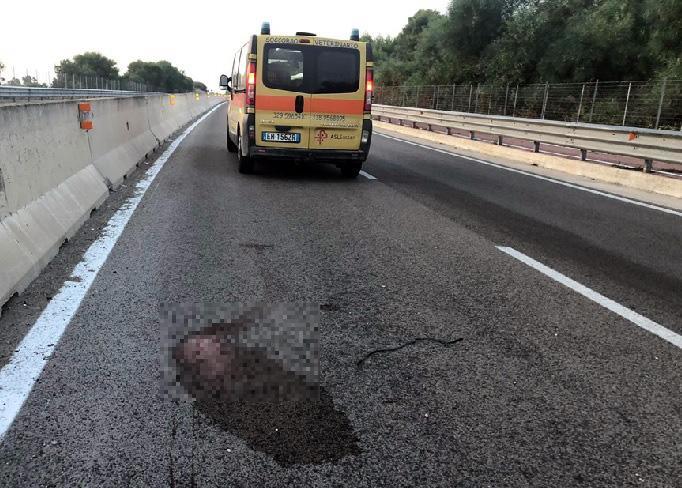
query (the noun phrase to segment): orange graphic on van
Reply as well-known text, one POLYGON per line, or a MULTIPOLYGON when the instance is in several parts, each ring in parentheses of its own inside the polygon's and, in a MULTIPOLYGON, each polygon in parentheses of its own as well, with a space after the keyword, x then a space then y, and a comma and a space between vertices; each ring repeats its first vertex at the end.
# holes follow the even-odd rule
POLYGON ((320 145, 324 144, 323 143, 328 137, 326 130, 322 129, 317 131, 316 130, 316 134, 315 139, 318 143, 320 145))

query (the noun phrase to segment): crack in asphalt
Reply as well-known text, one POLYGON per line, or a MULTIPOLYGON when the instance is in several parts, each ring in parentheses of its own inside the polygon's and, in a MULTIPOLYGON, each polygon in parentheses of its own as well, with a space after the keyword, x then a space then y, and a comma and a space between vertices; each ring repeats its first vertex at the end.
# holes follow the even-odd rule
POLYGON ((392 353, 421 342, 430 342, 439 344, 444 347, 448 347, 456 343, 463 341, 463 337, 448 341, 430 337, 419 337, 395 347, 387 348, 375 349, 367 353, 364 357, 357 361, 356 365, 358 368, 362 368, 363 364, 373 356, 379 354, 392 353))

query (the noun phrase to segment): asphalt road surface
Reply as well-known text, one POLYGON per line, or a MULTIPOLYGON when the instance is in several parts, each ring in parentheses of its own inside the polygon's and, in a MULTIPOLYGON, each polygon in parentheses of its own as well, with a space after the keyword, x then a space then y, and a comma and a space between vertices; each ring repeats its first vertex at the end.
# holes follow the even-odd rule
POLYGON ((106 223, 121 206, 132 215, 102 266, 82 273, 97 273, 37 380, 0 444, 0 486, 458 486, 487 487, 550 486, 679 487, 682 479, 682 351, 676 345, 635 323, 643 317, 674 335, 682 333, 682 217, 376 135, 366 172, 377 179, 344 180, 335 167, 258 164, 256 175, 239 175, 235 158, 225 149, 225 107, 208 116, 178 145, 135 208, 126 203, 142 170, 100 209, 26 293, 10 302, 0 318, 2 365, 11 365, 14 350, 69 278, 89 245, 107 234, 106 223), (527 264, 536 260, 594 292, 592 300, 527 264), (603 306, 600 295, 635 313, 628 319, 603 306), (177 392, 168 386, 169 370, 179 378, 177 392), (532 261, 521 261, 503 250, 521 253, 532 261), (285 342, 283 333, 297 331, 285 342))

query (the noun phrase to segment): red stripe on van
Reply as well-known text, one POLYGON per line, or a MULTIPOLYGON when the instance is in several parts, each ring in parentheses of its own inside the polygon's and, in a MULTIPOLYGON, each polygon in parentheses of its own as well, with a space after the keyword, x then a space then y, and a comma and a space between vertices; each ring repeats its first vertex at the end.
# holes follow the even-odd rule
POLYGON ((282 96, 260 95, 256 95, 256 110, 266 110, 273 111, 292 112, 295 110, 295 96, 282 96))
POLYGON ((231 103, 233 105, 236 107, 241 108, 245 107, 246 103, 246 94, 244 93, 235 93, 232 98, 231 103))
MULTIPOLYGON (((311 99, 306 97, 304 112, 309 113, 342 114, 355 114, 360 115, 364 113, 364 101, 361 99, 357 100, 314 98, 311 99)), ((284 96, 256 95, 256 110, 262 110, 292 112, 295 108, 295 96, 284 96)))
POLYGON ((364 101, 361 99, 350 100, 344 99, 335 99, 313 98, 312 101, 310 111, 314 113, 337 114, 363 114, 364 108, 364 101))

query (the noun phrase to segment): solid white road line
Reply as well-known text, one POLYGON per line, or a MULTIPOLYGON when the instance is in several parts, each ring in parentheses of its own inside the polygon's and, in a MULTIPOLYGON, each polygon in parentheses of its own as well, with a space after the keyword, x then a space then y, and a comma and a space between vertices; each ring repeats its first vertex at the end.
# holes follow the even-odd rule
POLYGON ((460 154, 421 144, 417 144, 398 138, 380 133, 376 133, 376 135, 417 146, 421 148, 461 158, 514 173, 520 174, 559 185, 597 195, 615 200, 677 216, 682 218, 682 212, 667 208, 635 200, 617 195, 594 189, 543 176, 526 171, 490 162, 460 154))
POLYGON ((639 314, 632 310, 627 308, 612 300, 533 259, 528 256, 509 247, 496 246, 499 250, 509 255, 576 292, 613 312, 645 330, 652 333, 679 348, 682 348, 682 336, 639 314))
POLYGON ((110 219, 100 237, 88 248, 81 261, 74 269, 70 280, 65 281, 58 293, 53 297, 17 348, 7 364, 0 371, 0 440, 4 436, 11 425, 52 353, 55 347, 80 305, 100 270, 147 190, 167 161, 187 135, 220 106, 218 105, 192 124, 170 145, 136 185, 135 192, 110 219))
POLYGON ((369 180, 377 180, 377 178, 363 170, 358 173, 363 176, 369 180))

